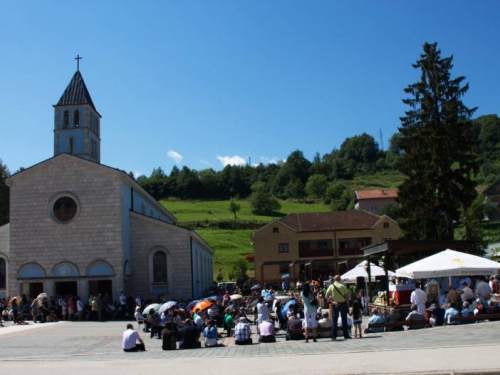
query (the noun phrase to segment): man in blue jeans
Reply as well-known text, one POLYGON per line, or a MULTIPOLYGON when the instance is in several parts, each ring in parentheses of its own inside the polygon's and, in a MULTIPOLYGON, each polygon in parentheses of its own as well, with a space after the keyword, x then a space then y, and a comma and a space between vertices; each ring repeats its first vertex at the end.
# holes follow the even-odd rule
POLYGON ((337 325, 339 314, 339 312, 341 317, 342 323, 342 328, 343 334, 345 339, 350 339, 347 323, 347 314, 348 308, 347 299, 349 292, 346 286, 342 283, 339 275, 334 276, 334 282, 329 286, 326 292, 326 298, 329 303, 333 305, 333 327, 332 340, 336 340, 337 336, 337 325))

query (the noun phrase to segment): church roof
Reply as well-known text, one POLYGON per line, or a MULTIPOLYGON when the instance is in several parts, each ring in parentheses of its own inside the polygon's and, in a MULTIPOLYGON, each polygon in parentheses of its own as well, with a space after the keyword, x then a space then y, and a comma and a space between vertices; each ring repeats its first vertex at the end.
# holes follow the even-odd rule
POLYGON ((94 105, 89 92, 86 86, 80 71, 76 71, 70 82, 56 105, 57 106, 88 104, 97 112, 97 110, 94 105))

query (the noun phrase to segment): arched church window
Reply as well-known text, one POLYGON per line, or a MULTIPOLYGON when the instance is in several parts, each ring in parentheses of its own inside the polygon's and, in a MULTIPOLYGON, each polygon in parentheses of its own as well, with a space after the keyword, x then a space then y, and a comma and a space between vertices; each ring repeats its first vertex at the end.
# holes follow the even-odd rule
POLYGON ((74 154, 74 139, 75 138, 71 137, 69 139, 69 152, 70 154, 74 154))
POLYGON ((80 115, 79 110, 75 110, 74 113, 74 127, 79 127, 80 119, 80 115))
POLYGON ((63 118, 63 128, 68 128, 69 126, 69 113, 66 109, 66 111, 64 111, 63 118))
POLYGON ((167 283, 167 257, 165 251, 156 251, 153 256, 153 283, 167 283))
POLYGON ((0 289, 6 289, 6 262, 4 258, 0 258, 0 289))

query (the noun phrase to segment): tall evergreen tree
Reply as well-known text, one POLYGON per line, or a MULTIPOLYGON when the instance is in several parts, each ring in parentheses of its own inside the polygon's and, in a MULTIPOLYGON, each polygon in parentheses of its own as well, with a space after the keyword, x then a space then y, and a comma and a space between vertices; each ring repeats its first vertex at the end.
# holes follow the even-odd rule
POLYGON ((476 196, 476 184, 471 177, 477 172, 478 166, 473 151, 475 141, 472 124, 470 119, 476 108, 470 109, 465 106, 461 99, 469 88, 468 83, 464 83, 465 77, 451 78, 451 73, 453 57, 442 58, 436 43, 423 45, 424 52, 413 67, 421 71, 421 77, 419 81, 408 86, 404 91, 410 96, 402 101, 411 107, 401 119, 400 131, 401 135, 400 146, 402 154, 397 164, 400 172, 406 177, 399 190, 401 225, 405 238, 418 240, 425 239, 453 239, 453 222, 460 219, 460 211, 469 207, 476 196))

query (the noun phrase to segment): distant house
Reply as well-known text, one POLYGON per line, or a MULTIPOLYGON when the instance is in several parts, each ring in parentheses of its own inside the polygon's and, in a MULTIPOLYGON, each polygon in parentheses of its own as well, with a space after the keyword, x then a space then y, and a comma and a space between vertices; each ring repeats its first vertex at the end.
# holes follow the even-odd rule
POLYGON ((264 283, 279 283, 283 274, 290 274, 292 281, 325 278, 331 274, 342 274, 360 262, 363 255, 361 248, 376 243, 391 239, 398 239, 399 233, 398 223, 387 216, 380 216, 364 211, 344 211, 340 212, 316 213, 296 213, 271 222, 252 233, 255 261, 255 276, 258 281, 264 283))
POLYGON ((391 204, 397 205, 396 199, 398 195, 398 189, 377 189, 375 190, 355 190, 355 209, 367 211, 378 215, 384 206, 391 204))
POLYGON ((498 180, 486 189, 483 193, 486 196, 488 204, 496 208, 496 212, 494 215, 490 215, 490 220, 499 220, 500 218, 500 180, 498 180))

